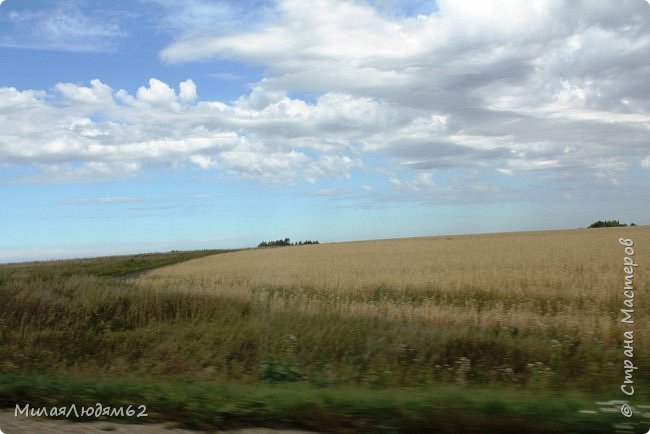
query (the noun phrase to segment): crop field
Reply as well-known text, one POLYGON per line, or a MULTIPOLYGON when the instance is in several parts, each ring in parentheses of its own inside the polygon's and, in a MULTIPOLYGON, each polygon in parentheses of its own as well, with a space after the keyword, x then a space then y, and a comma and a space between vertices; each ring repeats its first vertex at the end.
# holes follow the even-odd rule
MULTIPOLYGON (((171 414, 188 426, 211 428, 238 426, 251 422, 335 432, 433 432, 497 432, 611 432, 611 427, 578 412, 598 400, 626 399, 619 387, 623 381, 624 331, 634 329, 634 363, 640 367, 650 367, 650 294, 650 226, 434 237, 253 249, 213 254, 140 273, 101 273, 111 263, 75 268, 56 263, 0 266, 0 334, 3 342, 0 352, 0 397, 6 406, 15 400, 66 396, 88 388, 88 380, 107 382, 99 394, 110 395, 111 384, 131 378, 129 394, 157 403, 160 421, 171 414), (622 324, 625 251, 618 238, 634 240, 634 325, 622 324), (451 422, 444 415, 464 413, 470 415, 451 422), (31 384, 28 376, 37 374, 39 382, 31 384)), ((648 401, 650 378, 639 369, 634 375, 635 399, 648 401)))
MULTIPOLYGON (((623 267, 624 247, 618 243, 619 236, 636 241, 635 258, 641 263, 650 258, 650 227, 475 235, 360 242, 275 249, 258 249, 204 258, 153 271, 138 281, 138 286, 210 295, 249 306, 251 312, 239 321, 252 325, 266 317, 267 325, 250 343, 249 364, 262 363, 269 358, 296 376, 334 382, 415 385, 437 381, 493 383, 533 386, 573 387, 589 391, 615 386, 621 376, 620 361, 622 350, 623 267)), ((650 287, 648 274, 641 269, 635 276, 635 287, 642 293, 650 287)), ((638 348, 649 348, 650 335, 639 327, 635 341, 638 348)), ((635 318, 639 324, 649 323, 648 309, 636 309, 635 318)), ((215 375, 223 371, 223 366, 216 366, 215 375)))

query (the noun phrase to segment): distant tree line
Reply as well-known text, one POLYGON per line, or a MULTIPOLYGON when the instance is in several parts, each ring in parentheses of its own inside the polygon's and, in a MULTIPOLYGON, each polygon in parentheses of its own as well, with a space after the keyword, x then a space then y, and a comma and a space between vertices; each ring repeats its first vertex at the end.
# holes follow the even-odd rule
POLYGON ((285 246, 300 245, 304 245, 319 244, 318 241, 309 240, 292 243, 289 238, 286 238, 282 240, 268 241, 263 241, 257 245, 260 247, 278 247, 285 246))
MULTIPOLYGON (((629 225, 621 223, 620 224, 619 220, 598 220, 590 225, 589 228, 613 227, 624 227, 629 225)), ((636 224, 631 222, 630 226, 636 226, 636 224)))

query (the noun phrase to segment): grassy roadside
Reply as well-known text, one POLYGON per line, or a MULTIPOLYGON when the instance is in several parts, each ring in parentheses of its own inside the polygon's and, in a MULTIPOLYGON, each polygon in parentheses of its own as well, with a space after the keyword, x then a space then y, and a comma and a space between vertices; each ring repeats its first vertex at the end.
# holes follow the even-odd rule
POLYGON ((534 393, 493 388, 486 389, 445 386, 430 388, 363 388, 337 387, 319 388, 302 384, 282 385, 259 384, 250 385, 179 381, 147 381, 140 379, 100 380, 87 378, 20 375, 0 375, 0 405, 5 408, 28 404, 33 408, 43 407, 86 406, 120 407, 146 405, 147 417, 114 419, 119 422, 136 423, 172 421, 184 427, 210 430, 262 426, 273 428, 298 428, 331 433, 504 433, 613 433, 612 424, 621 420, 620 414, 584 414, 580 410, 595 408, 594 400, 583 395, 568 393, 534 393))

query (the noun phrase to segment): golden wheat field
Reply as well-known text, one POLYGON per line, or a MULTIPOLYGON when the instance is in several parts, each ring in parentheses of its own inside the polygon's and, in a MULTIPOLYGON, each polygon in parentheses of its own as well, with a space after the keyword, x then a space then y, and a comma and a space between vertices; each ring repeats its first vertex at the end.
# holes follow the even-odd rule
MULTIPOLYGON (((422 320, 434 326, 473 328, 506 327, 522 332, 538 329, 552 329, 565 334, 614 343, 621 339, 620 317, 623 306, 623 269, 624 247, 618 241, 619 237, 633 239, 637 267, 634 278, 638 306, 648 306, 650 255, 650 226, 567 230, 415 238, 256 249, 202 258, 153 271, 137 280, 142 287, 207 292, 229 297, 264 302, 271 311, 328 312, 343 316, 379 317, 401 321, 422 320)), ((650 321, 648 309, 638 308, 635 317, 639 324, 650 321)), ((639 330, 637 345, 647 347, 648 335, 639 330)))

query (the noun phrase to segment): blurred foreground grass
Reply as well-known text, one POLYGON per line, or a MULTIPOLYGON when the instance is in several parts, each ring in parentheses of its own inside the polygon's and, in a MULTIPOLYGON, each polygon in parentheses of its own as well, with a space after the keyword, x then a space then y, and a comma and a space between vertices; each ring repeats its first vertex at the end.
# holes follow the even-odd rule
POLYGON ((183 427, 208 430, 263 426, 271 428, 298 428, 331 433, 450 433, 528 433, 537 434, 560 433, 612 433, 612 425, 622 416, 615 414, 586 414, 579 411, 594 406, 592 398, 577 393, 535 393, 494 388, 482 389, 447 386, 427 388, 375 388, 339 387, 319 388, 303 384, 251 385, 186 381, 164 381, 133 379, 112 380, 95 378, 12 375, 0 375, 0 405, 13 407, 29 403, 30 408, 76 406, 96 407, 96 403, 113 408, 146 405, 147 418, 121 417, 115 421, 126 423, 172 421, 183 427))

